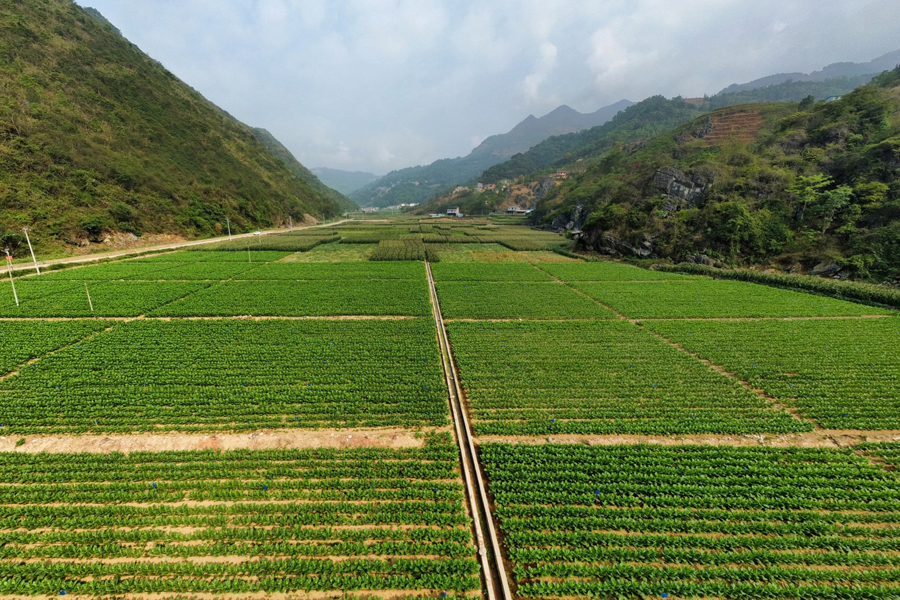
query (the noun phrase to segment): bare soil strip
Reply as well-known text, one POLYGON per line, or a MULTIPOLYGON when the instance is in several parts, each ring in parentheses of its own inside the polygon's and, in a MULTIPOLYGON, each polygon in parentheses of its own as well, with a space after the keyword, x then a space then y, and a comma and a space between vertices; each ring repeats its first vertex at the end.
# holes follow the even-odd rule
POLYGON ((639 325, 642 322, 667 321, 713 321, 736 322, 767 321, 803 321, 836 320, 873 319, 892 318, 896 318, 896 314, 873 314, 875 315, 831 316, 770 317, 679 317, 630 319, 628 320, 639 325))
POLYGON ((376 447, 387 448, 422 448, 426 440, 420 433, 445 430, 431 427, 414 430, 399 428, 361 428, 306 430, 295 429, 283 430, 268 430, 251 433, 148 434, 99 436, 95 435, 37 435, 0 437, 0 452, 41 453, 89 453, 181 451, 190 450, 226 450, 245 449, 258 450, 281 449, 376 447), (25 443, 17 446, 19 439, 25 439, 25 443))
POLYGON ((136 317, 49 317, 43 318, 21 317, 8 317, 0 318, 0 322, 9 321, 74 321, 95 320, 127 322, 137 320, 153 320, 168 321, 191 320, 252 320, 256 321, 265 320, 403 320, 421 318, 416 316, 406 315, 346 315, 302 316, 264 316, 242 315, 216 316, 162 317, 141 315, 136 317))
POLYGON ((579 444, 597 446, 645 444, 667 446, 698 445, 743 447, 758 446, 777 448, 797 447, 802 448, 851 448, 859 444, 869 442, 900 442, 900 430, 871 431, 853 430, 819 430, 812 432, 781 434, 754 434, 734 435, 712 434, 683 434, 666 436, 618 434, 566 434, 546 436, 480 436, 475 439, 477 444, 494 443, 506 443, 531 445, 556 444, 579 444))
MULTIPOLYGON (((366 600, 370 599, 389 600, 403 600, 417 598, 434 597, 434 590, 426 589, 418 590, 356 590, 350 593, 340 590, 306 592, 302 590, 298 590, 287 593, 262 592, 252 593, 180 593, 176 592, 162 593, 134 593, 105 595, 92 597, 113 600, 249 600, 329 600, 333 599, 350 600, 366 600)), ((33 596, 8 595, 0 595, 0 600, 8 600, 33 599, 33 596)))

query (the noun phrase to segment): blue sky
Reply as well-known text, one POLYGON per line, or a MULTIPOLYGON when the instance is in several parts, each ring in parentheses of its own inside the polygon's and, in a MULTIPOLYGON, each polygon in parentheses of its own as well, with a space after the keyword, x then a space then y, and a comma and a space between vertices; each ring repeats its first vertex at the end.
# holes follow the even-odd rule
POLYGON ((393 169, 466 154, 488 135, 505 132, 529 114, 541 115, 564 103, 586 113, 624 98, 637 101, 653 94, 695 96, 714 93, 730 84, 780 72, 808 72, 838 61, 864 62, 900 47, 900 3, 896 0, 298 0, 79 0, 80 4, 97 8, 140 48, 215 103, 248 124, 267 128, 307 166, 366 170, 381 174, 393 169))

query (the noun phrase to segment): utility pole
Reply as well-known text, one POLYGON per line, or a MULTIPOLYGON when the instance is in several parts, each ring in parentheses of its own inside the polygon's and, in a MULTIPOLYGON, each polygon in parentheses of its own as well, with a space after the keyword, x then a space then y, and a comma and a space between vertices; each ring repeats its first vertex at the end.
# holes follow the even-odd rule
POLYGON ((94 312, 94 310, 88 288, 87 283, 85 283, 85 288, 88 301, 91 312, 94 312))
POLYGON ((249 240, 247 240, 248 261, 248 263, 252 263, 250 247, 249 240))
POLYGON ((14 282, 12 267, 12 256, 11 256, 8 248, 4 249, 4 251, 6 254, 6 258, 10 280, 16 304, 18 306, 20 305, 19 301, 15 287, 14 282))
POLYGON ((230 221, 228 217, 226 217, 226 221, 228 229, 229 240, 230 240, 231 242, 232 238, 230 227, 230 221))
POLYGON ((293 230, 292 218, 289 216, 290 231, 292 232, 293 230))
POLYGON ((36 260, 35 254, 31 243, 28 234, 28 228, 23 228, 23 232, 25 233, 26 239, 33 259, 37 274, 40 275, 40 269, 36 260))

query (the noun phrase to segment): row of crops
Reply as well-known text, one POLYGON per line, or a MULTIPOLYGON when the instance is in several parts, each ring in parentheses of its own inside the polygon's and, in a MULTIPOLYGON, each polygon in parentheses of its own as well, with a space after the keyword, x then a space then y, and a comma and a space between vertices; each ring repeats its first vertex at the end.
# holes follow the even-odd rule
POLYGON ((813 430, 812 424, 801 422, 703 364, 633 324, 623 321, 555 322, 526 321, 520 322, 452 322, 447 328, 471 410, 475 432, 480 435, 617 434, 665 435, 707 433, 738 434, 770 432, 779 433, 813 430))
POLYGON ((405 590, 462 595, 479 591, 478 565, 458 474, 457 447, 448 433, 428 437, 421 449, 380 449, 162 452, 124 455, 0 454, 0 594, 25 596, 73 594, 93 596, 134 593, 283 593, 337 590, 405 590))
POLYGON ((721 366, 786 405, 793 406, 804 416, 829 429, 900 429, 900 322, 895 318, 853 319, 769 321, 651 321, 646 326, 701 357, 721 366))
MULTIPOLYGON (((686 446, 681 447, 552 445, 536 446, 489 444, 480 447, 518 596, 532 598, 589 597, 614 598, 755 598, 894 599, 900 588, 900 479, 850 450, 741 448, 686 446)), ((866 447, 866 453, 896 455, 898 444, 866 447)))
MULTIPOLYGON (((160 431, 242 431, 264 428, 320 427, 443 426, 448 425, 446 391, 432 318, 394 320, 175 320, 139 320, 119 324, 103 334, 73 343, 77 337, 108 325, 98 321, 83 326, 65 322, 34 324, 31 330, 40 334, 44 348, 65 347, 20 369, 19 375, 0 381, 0 433, 80 433, 160 431)), ((30 323, 0 323, 0 350, 7 348, 6 329, 10 331, 9 347, 13 349, 30 323)))

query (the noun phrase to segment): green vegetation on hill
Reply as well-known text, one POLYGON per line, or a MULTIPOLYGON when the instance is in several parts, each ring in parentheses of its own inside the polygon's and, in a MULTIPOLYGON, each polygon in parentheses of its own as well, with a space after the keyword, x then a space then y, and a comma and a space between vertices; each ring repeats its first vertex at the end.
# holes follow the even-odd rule
POLYGON ((800 101, 810 96, 817 100, 824 100, 831 97, 844 95, 863 85, 868 83, 873 79, 873 74, 850 77, 839 77, 821 81, 796 81, 790 80, 777 84, 764 87, 727 93, 723 92, 706 99, 705 106, 711 109, 715 109, 738 104, 756 102, 783 102, 800 101))
POLYGON ((677 98, 669 100, 661 96, 654 96, 629 107, 620 112, 605 124, 575 133, 550 137, 526 152, 514 155, 510 160, 487 169, 478 180, 484 183, 495 183, 504 179, 510 179, 566 164, 610 150, 617 144, 627 144, 660 134, 695 118, 704 111, 677 98))
POLYGON ((232 231, 244 231, 303 219, 305 214, 333 216, 342 211, 333 201, 300 180, 256 139, 252 129, 232 119, 122 37, 116 31, 69 0, 0 1, 0 242, 23 255, 21 228, 29 227, 42 252, 60 252, 68 245, 100 240, 111 232, 169 233, 198 238, 220 232, 230 217, 232 231))
POLYGON ((900 275, 900 95, 900 67, 836 101, 815 103, 811 98, 795 104, 766 103, 725 108, 655 138, 634 149, 614 149, 586 161, 584 172, 560 185, 539 205, 534 221, 559 229, 572 220, 583 230, 583 246, 608 253, 635 257, 714 261, 730 264, 779 264, 786 268, 810 269, 823 261, 832 273, 839 270, 862 277, 895 277, 900 275))
POLYGON ((625 99, 589 114, 582 114, 564 105, 540 118, 530 115, 507 133, 490 136, 465 157, 438 160, 428 165, 396 170, 352 193, 351 197, 362 206, 384 207, 404 203, 420 203, 457 185, 472 181, 488 168, 502 162, 517 152, 524 152, 552 135, 578 131, 604 123, 632 103, 625 99))
POLYGON ((326 198, 331 200, 346 212, 357 210, 360 206, 339 192, 327 186, 313 173, 298 161, 288 149, 268 131, 262 128, 253 128, 254 134, 261 144, 271 153, 283 162, 288 169, 305 183, 326 198))

